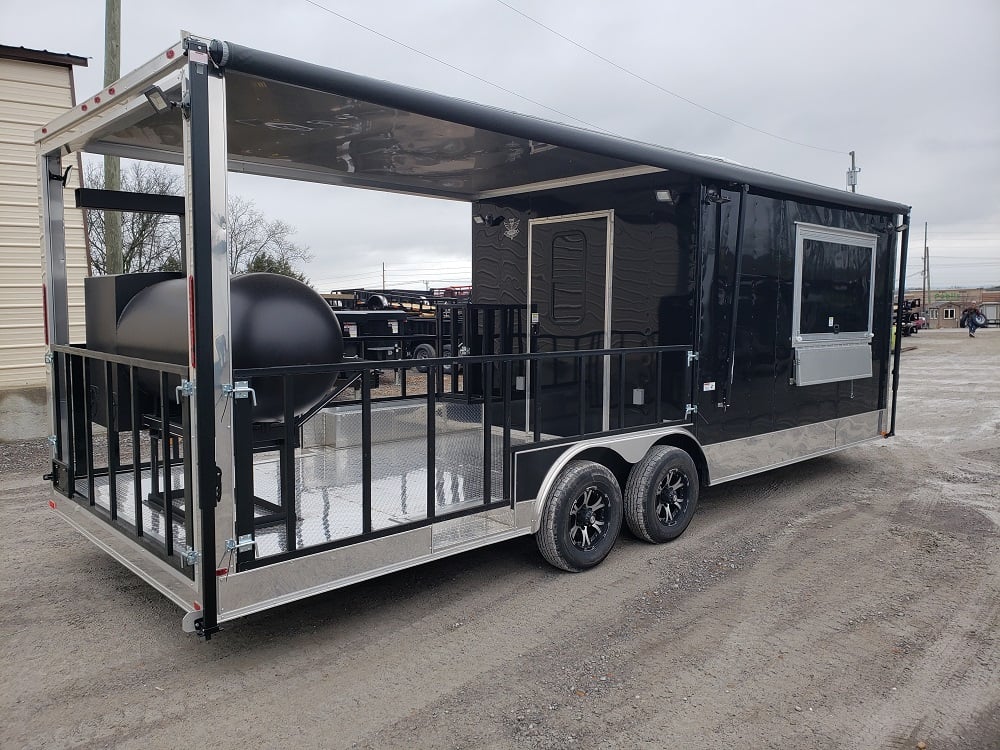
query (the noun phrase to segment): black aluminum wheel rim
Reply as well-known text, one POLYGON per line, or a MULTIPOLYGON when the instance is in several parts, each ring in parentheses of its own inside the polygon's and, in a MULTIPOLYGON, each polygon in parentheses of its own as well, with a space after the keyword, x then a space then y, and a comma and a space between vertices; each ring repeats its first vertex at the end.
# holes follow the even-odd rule
POLYGON ((595 548, 608 532, 610 501, 609 497, 594 484, 584 489, 571 506, 569 513, 569 535, 571 543, 578 549, 584 551, 589 551, 595 548))
POLYGON ((683 516, 686 511, 690 495, 690 486, 688 477, 684 472, 676 468, 670 468, 657 486, 655 500, 655 510, 657 518, 661 524, 668 527, 676 525, 683 516))

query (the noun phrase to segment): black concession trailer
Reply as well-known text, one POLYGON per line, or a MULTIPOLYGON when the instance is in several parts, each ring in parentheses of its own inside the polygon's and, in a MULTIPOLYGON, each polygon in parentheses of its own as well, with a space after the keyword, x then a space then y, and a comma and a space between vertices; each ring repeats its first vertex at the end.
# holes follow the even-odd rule
POLYGON ((564 570, 581 571, 604 560, 624 527, 651 543, 680 536, 696 509, 699 489, 893 434, 900 337, 891 338, 894 303, 901 305, 909 207, 824 187, 729 163, 529 117, 218 41, 188 37, 36 132, 44 224, 46 320, 53 434, 51 507, 82 533, 183 608, 183 627, 209 638, 223 622, 280 604, 513 537, 534 534, 544 558, 564 570), (325 300, 304 284, 263 274, 229 278, 225 182, 229 171, 467 202, 474 284, 464 307, 462 351, 432 359, 391 361, 345 360, 341 324, 325 300), (115 276, 87 282, 87 341, 70 340, 69 307, 81 302, 66 284, 64 202, 81 205, 181 214, 185 231, 181 273, 115 276), (81 151, 183 165, 185 197, 65 192, 64 167, 81 151), (375 370, 398 369, 402 387, 383 398, 375 370), (356 399, 330 401, 344 378, 360 383, 356 399))

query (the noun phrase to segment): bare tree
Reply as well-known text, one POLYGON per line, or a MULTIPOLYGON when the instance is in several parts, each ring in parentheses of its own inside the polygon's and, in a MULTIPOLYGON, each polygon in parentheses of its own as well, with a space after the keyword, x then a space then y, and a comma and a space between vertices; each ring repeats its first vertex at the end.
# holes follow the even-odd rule
POLYGON ((268 220, 256 207, 253 201, 233 194, 228 201, 228 236, 231 273, 239 273, 256 268, 269 267, 285 269, 277 272, 300 277, 293 268, 312 259, 308 249, 292 242, 291 237, 296 231, 283 220, 268 220))
MULTIPOLYGON (((176 216, 144 213, 122 212, 121 222, 123 271, 127 273, 159 270, 172 258, 180 257, 180 223, 176 216)), ((121 174, 121 190, 129 192, 176 195, 181 191, 181 177, 167 168, 143 162, 129 162, 121 174)), ((107 274, 107 258, 105 240, 105 212, 100 210, 87 210, 87 230, 93 271, 97 274, 107 274)), ((102 189, 104 184, 104 173, 99 165, 89 165, 85 171, 85 182, 88 187, 102 189)))
MULTIPOLYGON (((290 239, 296 231, 283 220, 269 220, 256 207, 254 201, 232 194, 228 200, 228 236, 231 274, 251 271, 268 271, 306 280, 295 268, 313 258, 306 247, 297 245, 290 239)), ((180 224, 176 217, 156 214, 122 213, 123 264, 125 273, 162 270, 182 270, 180 260, 180 224)), ((174 195, 181 194, 182 178, 164 166, 142 162, 132 162, 121 172, 122 191, 174 195)), ((103 211, 87 210, 87 228, 94 274, 107 274, 103 211)), ((85 180, 88 187, 99 188, 103 187, 103 171, 94 165, 85 171, 85 180)))

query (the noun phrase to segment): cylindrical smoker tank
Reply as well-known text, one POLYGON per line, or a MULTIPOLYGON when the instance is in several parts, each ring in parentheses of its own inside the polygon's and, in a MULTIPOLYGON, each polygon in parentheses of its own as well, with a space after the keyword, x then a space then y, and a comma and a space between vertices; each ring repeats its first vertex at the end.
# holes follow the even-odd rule
MULTIPOLYGON (((343 357, 342 331, 335 315, 325 300, 310 287, 290 277, 267 273, 251 273, 233 277, 231 281, 231 347, 234 369, 243 369, 338 363, 343 357)), ((182 278, 160 282, 143 289, 124 308, 118 322, 118 352, 123 355, 177 364, 188 364, 188 319, 187 280, 182 278)), ((295 376, 293 388, 294 413, 299 416, 326 400, 335 388, 336 372, 328 374, 295 376)), ((258 378, 253 383, 257 400, 251 416, 255 422, 281 422, 284 416, 282 383, 280 378, 258 378)), ((157 392, 155 373, 140 370, 140 383, 153 393, 157 392)))

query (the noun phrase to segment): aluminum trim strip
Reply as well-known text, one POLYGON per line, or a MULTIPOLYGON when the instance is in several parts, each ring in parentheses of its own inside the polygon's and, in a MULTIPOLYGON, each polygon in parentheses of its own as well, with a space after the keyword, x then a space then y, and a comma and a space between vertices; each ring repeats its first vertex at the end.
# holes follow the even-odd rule
POLYGON ((484 191, 473 196, 472 200, 484 200, 512 195, 541 191, 637 176, 666 172, 666 168, 649 166, 632 167, 593 173, 564 178, 525 184, 510 187, 484 191))
POLYGON ((195 611, 193 601, 199 597, 192 580, 186 578, 168 563, 160 559, 114 527, 106 523, 72 501, 53 492, 54 512, 90 541, 180 607, 185 612, 195 611))
POLYGON ((219 622, 228 621, 290 602, 343 587, 478 548, 528 534, 531 529, 522 527, 434 551, 432 526, 301 557, 219 578, 219 622), (383 561, 395 559, 388 564, 370 565, 370 561, 383 561))
POLYGON ((151 84, 186 65, 188 61, 184 53, 184 41, 182 40, 158 55, 143 65, 92 95, 82 99, 81 103, 35 131, 34 140, 42 152, 52 152, 65 144, 72 134, 84 135, 105 121, 110 122, 116 118, 107 119, 111 112, 119 109, 121 102, 142 93, 151 84), (109 88, 115 88, 115 94, 108 95, 109 88), (94 103, 98 96, 103 102, 94 103))
POLYGON ((715 485, 828 453, 856 444, 881 437, 880 420, 884 410, 861 414, 703 446, 704 453, 709 467, 710 485, 715 485))

